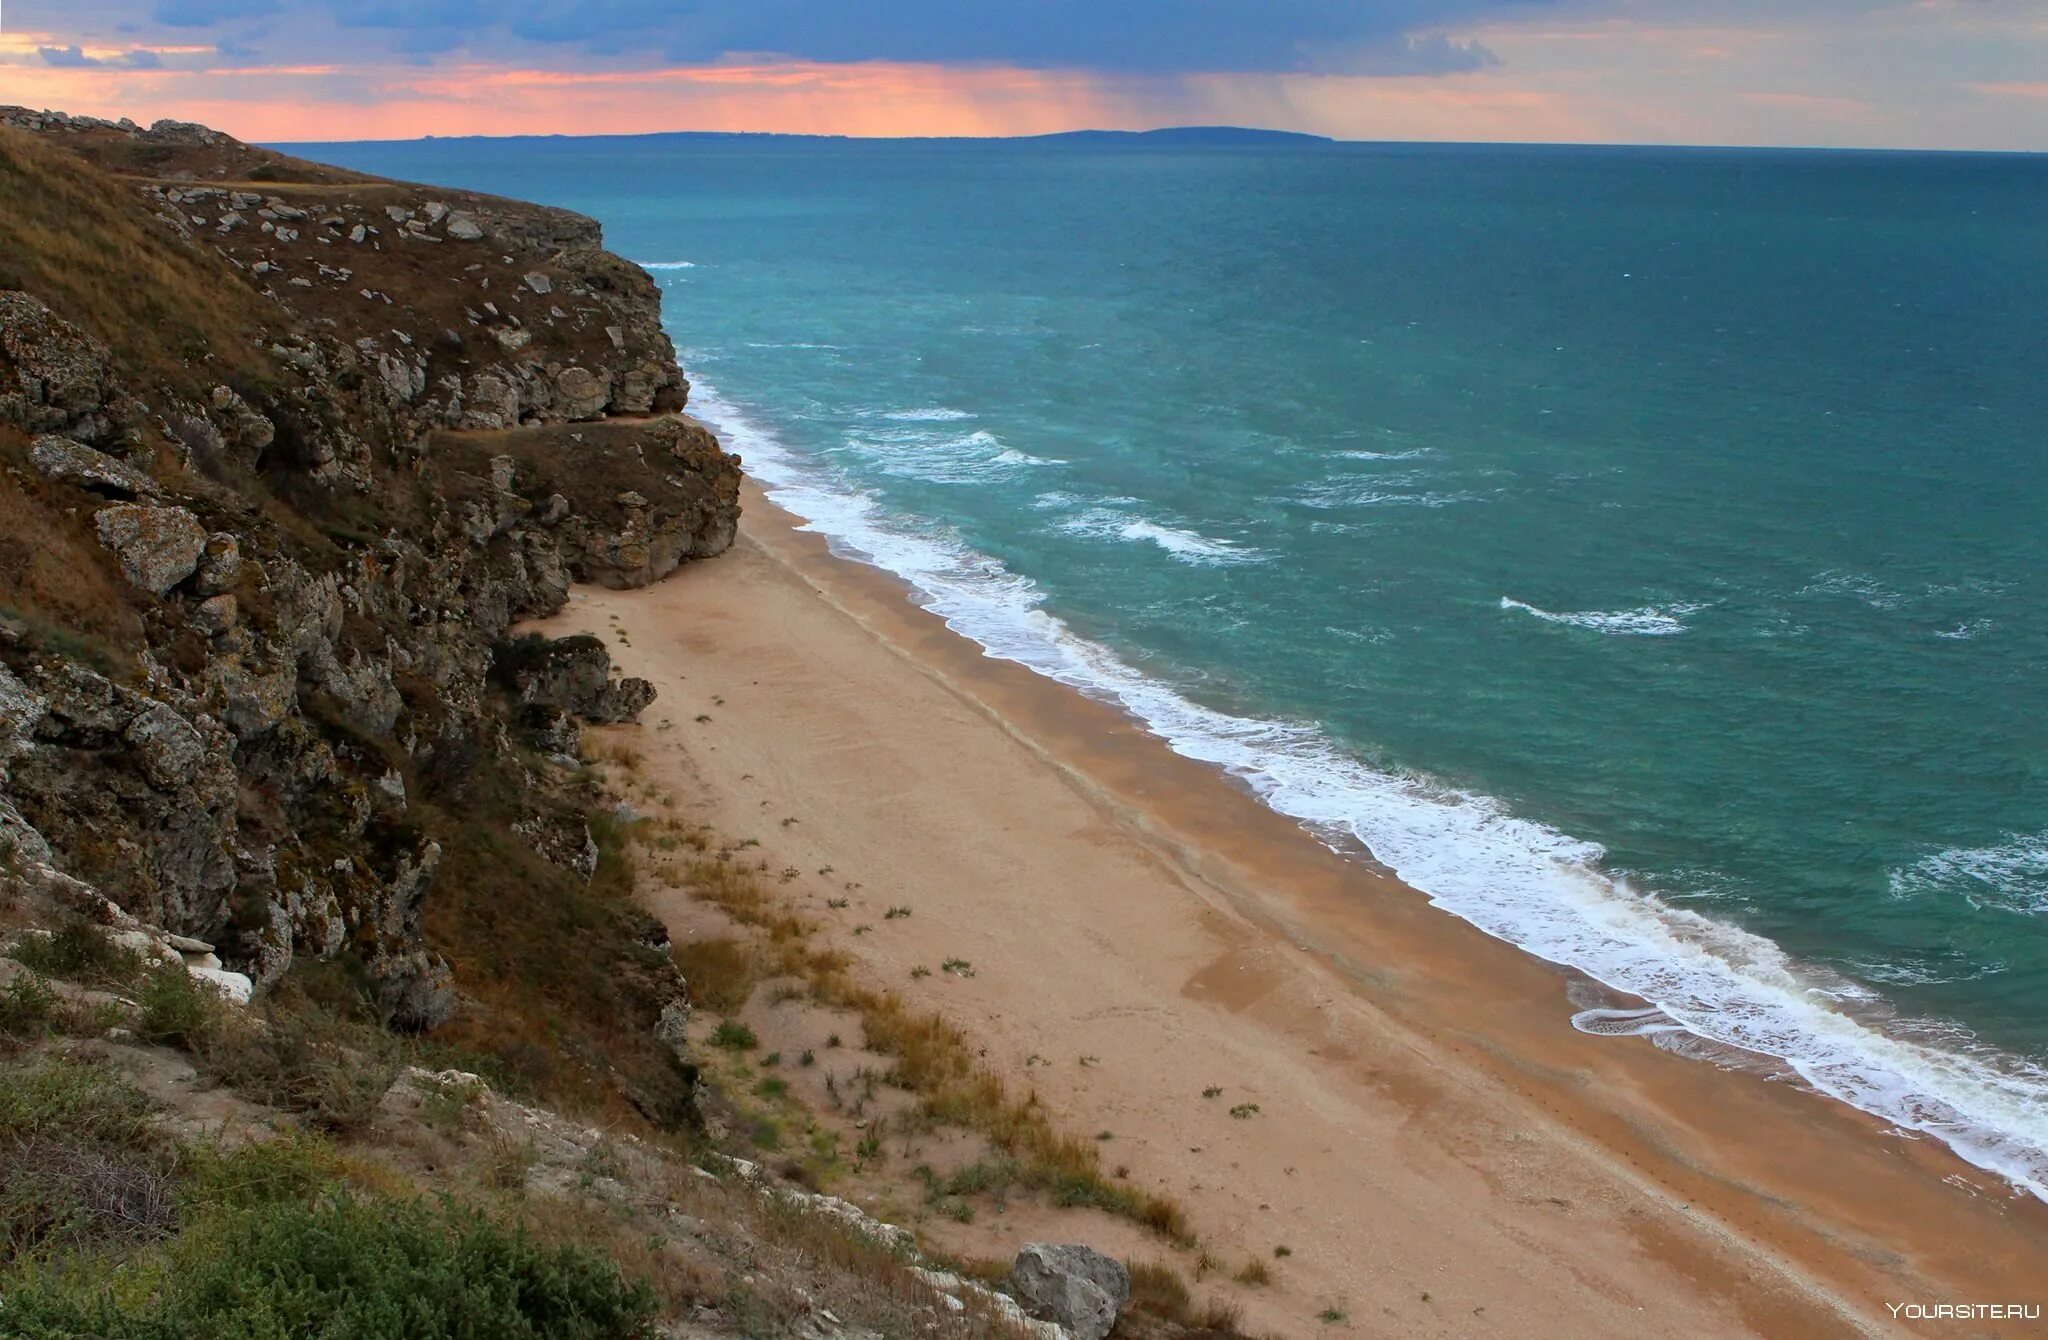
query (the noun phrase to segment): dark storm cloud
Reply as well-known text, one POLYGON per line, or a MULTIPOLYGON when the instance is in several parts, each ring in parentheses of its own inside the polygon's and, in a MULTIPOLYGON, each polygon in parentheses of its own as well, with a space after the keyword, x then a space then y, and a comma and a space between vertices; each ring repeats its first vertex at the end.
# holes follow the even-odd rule
POLYGON ((442 3, 403 3, 398 0, 156 0, 154 17, 170 26, 208 26, 283 12, 322 9, 341 26, 390 32, 395 50, 490 49, 508 37, 598 53, 649 49, 678 64, 710 61, 736 54, 768 54, 828 62, 871 60, 996 63, 1138 72, 1335 70, 1392 74, 1455 72, 1494 63, 1492 54, 1477 46, 1410 34, 1486 16, 1544 8, 1550 0, 979 0, 685 0, 446 0, 442 3))

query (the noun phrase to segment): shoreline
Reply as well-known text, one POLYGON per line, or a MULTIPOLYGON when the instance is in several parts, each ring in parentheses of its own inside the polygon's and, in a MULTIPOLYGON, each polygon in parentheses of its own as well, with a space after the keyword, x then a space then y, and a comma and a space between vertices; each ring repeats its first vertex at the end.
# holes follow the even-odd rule
POLYGON ((881 937, 834 939, 889 981, 902 962, 899 940, 937 954, 936 933, 986 945, 972 991, 926 986, 906 993, 992 1041, 990 1064, 1132 1144, 1134 1173, 1186 1199, 1203 1233, 1323 1236, 1312 1253, 1296 1241, 1287 1274, 1309 1296, 1350 1296, 1359 1323, 1387 1279, 1451 1272, 1375 1322, 1395 1333, 1489 1334, 1486 1312, 1586 1334, 1910 1333, 1884 1306, 1930 1299, 2022 1303, 2048 1254, 2048 1209, 1929 1140, 1896 1137, 1877 1120, 1813 1091, 1665 1053, 1641 1038, 1591 1036, 1571 1028, 1565 972, 1457 918, 1364 861, 1338 855, 1213 766, 1177 755, 1121 711, 984 651, 911 602, 904 582, 835 555, 748 484, 736 551, 642 592, 583 591, 550 631, 631 631, 618 663, 655 681, 678 729, 645 738, 656 760, 738 820, 759 777, 777 775, 805 822, 774 842, 803 848, 803 866, 854 870, 904 849, 894 880, 916 877, 914 828, 963 851, 921 891, 929 901, 977 890, 946 920, 926 913, 881 937), (1093 1002, 1128 1031, 1158 1051, 1080 1075, 1018 1063, 1032 1036, 1102 1033, 1082 1004, 1093 1002), (922 736, 914 746, 960 762, 966 783, 1004 778, 1001 796, 914 782, 894 798, 866 796, 845 758, 904 761, 892 735, 922 736), (1259 1097, 1257 1118, 1216 1127, 1175 1044, 1235 1045, 1259 1097), (1029 978, 1067 943, 1084 972, 1054 1006, 1029 978), (1187 1186, 1189 1138, 1237 1156, 1187 1186), (1108 867, 1131 873, 1113 907, 1082 881, 1108 867), (708 681, 728 686, 710 724, 685 726, 708 681), (1027 890, 1000 886, 1008 869, 1050 877, 1027 890), (1004 808, 1028 786, 1048 813, 1004 808), (800 685, 829 674, 832 702, 800 685), (1034 962, 991 971, 1005 950, 1034 962), (1455 1317, 1443 1299, 1477 1298, 1455 1317))

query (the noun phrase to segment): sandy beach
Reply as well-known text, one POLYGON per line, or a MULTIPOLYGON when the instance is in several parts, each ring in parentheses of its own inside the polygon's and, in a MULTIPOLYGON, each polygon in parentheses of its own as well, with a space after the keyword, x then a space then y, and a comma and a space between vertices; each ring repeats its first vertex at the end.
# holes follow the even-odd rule
POLYGON ((852 881, 860 890, 827 924, 872 980, 944 1013, 985 1046, 988 1064, 1039 1093, 1072 1131, 1113 1133, 1118 1161, 1185 1204, 1202 1239, 1233 1261, 1290 1249, 1273 1288, 1245 1301, 1248 1323, 1284 1335, 1314 1332, 1319 1309, 1342 1310, 1344 1333, 1396 1336, 2018 1335, 2040 1323, 1902 1321, 1890 1304, 2041 1303, 2048 1270, 2048 1208, 1969 1168, 1932 1140, 1909 1139, 1801 1087, 1670 1055, 1639 1038, 1596 1038, 1572 1030, 1562 974, 1461 923, 1363 861, 1338 857, 1210 768, 1178 757, 1111 709, 982 652, 913 605, 886 574, 833 556, 750 487, 736 548, 641 592, 583 589, 543 631, 605 635, 623 672, 651 679, 661 696, 633 737, 651 772, 726 834, 758 838, 774 863, 805 872, 788 887, 818 907, 852 881), (972 962, 973 976, 909 974, 949 958, 972 962), (916 914, 855 936, 897 903, 916 914))

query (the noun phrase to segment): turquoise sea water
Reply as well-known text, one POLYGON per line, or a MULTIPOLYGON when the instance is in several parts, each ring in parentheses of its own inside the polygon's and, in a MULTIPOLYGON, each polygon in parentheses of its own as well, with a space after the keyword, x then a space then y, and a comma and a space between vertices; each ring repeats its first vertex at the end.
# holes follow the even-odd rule
POLYGON ((301 146, 308 155, 371 171, 555 202, 602 218, 611 247, 650 265, 705 416, 784 502, 852 551, 904 574, 964 634, 1134 711, 1185 753, 1213 760, 1338 844, 1360 843, 1457 916, 1662 1007, 1654 1014, 1591 1010, 1580 1025, 1680 1046, 1699 1036, 1780 1057, 1821 1087, 2048 1195, 2048 366, 2048 158, 1953 155, 1360 146, 1275 150, 661 138, 301 146))

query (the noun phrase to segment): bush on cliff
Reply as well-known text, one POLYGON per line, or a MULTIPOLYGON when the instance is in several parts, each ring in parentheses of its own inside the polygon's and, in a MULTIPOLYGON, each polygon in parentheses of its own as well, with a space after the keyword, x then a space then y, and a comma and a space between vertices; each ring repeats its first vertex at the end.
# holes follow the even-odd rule
POLYGON ((645 1283, 627 1281, 609 1259, 579 1246, 551 1247, 449 1202, 363 1200, 339 1194, 310 1204, 277 1203, 206 1217, 155 1252, 107 1277, 35 1274, 0 1298, 0 1333, 32 1340, 91 1335, 113 1340, 210 1340, 225 1337, 297 1337, 366 1340, 550 1337, 596 1340, 650 1336, 657 1303, 645 1283))

